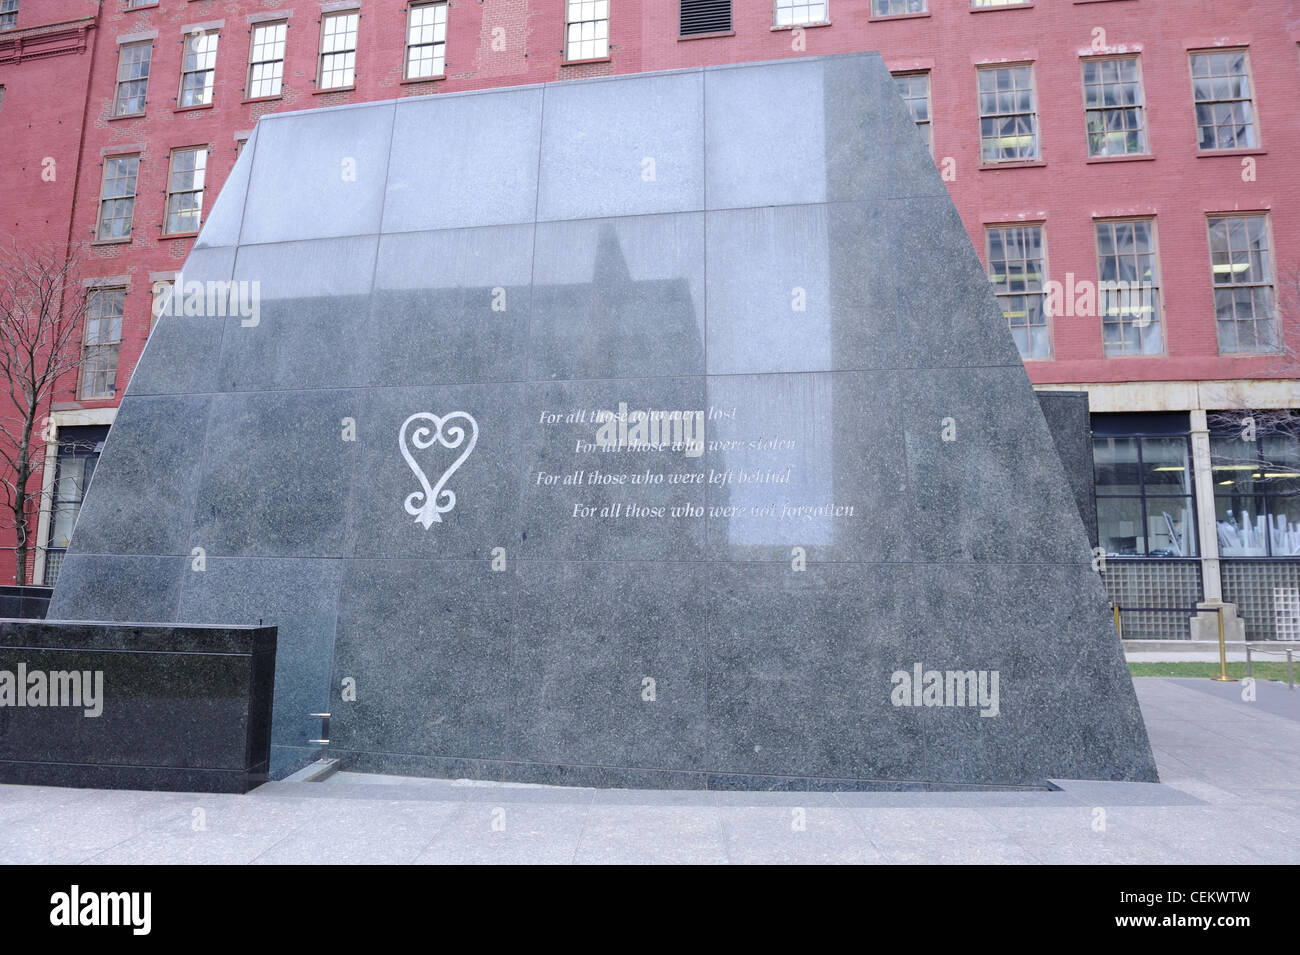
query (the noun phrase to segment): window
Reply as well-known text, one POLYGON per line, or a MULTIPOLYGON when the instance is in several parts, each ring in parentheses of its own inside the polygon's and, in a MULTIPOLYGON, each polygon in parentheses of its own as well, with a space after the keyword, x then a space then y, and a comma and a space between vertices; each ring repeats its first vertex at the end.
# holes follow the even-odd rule
POLYGON ((151 60, 152 46, 151 41, 146 41, 119 46, 119 57, 113 115, 120 116, 142 114, 145 110, 147 89, 151 60))
POLYGON ((278 96, 281 92, 287 27, 287 22, 259 23, 253 26, 248 82, 246 96, 250 99, 278 96))
POLYGON ((103 288, 90 291, 88 304, 78 397, 85 400, 96 399, 108 399, 114 397, 119 344, 121 339, 122 323, 126 290, 122 288, 103 288))
POLYGON ((1144 93, 1139 60, 1134 57, 1111 59, 1091 59, 1083 61, 1083 85, 1089 157, 1100 157, 1144 154, 1148 152, 1145 127, 1144 93))
POLYGON ((991 163, 1036 160, 1040 155, 1032 65, 1007 67, 986 67, 977 69, 981 131, 981 163, 991 163))
POLYGON ((351 87, 355 81, 355 57, 359 14, 355 11, 328 15, 323 17, 318 89, 328 89, 351 87))
POLYGON ((872 16, 883 17, 927 12, 927 0, 872 0, 872 16))
POLYGON ((1214 290, 1219 350, 1221 354, 1275 351, 1277 347, 1274 319, 1274 294, 1268 223, 1266 215, 1210 217, 1208 221, 1210 257, 1214 290))
POLYGON ((100 240, 130 238, 140 157, 136 155, 112 157, 105 160, 96 238, 100 240))
POLYGON ((1033 0, 971 0, 971 6, 978 9, 1004 7, 1021 6, 1029 5, 1033 0))
POLYGON ((412 79, 437 77, 444 74, 447 21, 447 3, 432 3, 411 7, 408 13, 405 78, 412 79))
POLYGON ((137 8, 157 5, 160 0, 127 0, 126 5, 128 9, 133 8, 137 8))
POLYGON ((1240 418, 1234 425, 1212 424, 1211 455, 1215 495, 1217 533, 1221 557, 1300 556, 1300 414, 1293 412, 1251 412, 1211 415, 1215 418, 1240 418), (1255 427, 1248 429, 1243 426, 1247 416, 1255 427))
POLYGON ((1005 226, 988 228, 986 233, 988 276, 1023 360, 1050 358, 1052 354, 1045 289, 1045 242, 1043 226, 1005 226))
POLYGON ((894 74, 895 86, 904 101, 914 122, 923 130, 932 156, 934 151, 932 134, 930 100, 930 72, 894 74))
POLYGON ((1159 306, 1159 284, 1154 220, 1099 221, 1095 226, 1099 274, 1098 305, 1101 314, 1103 345, 1105 357, 1163 354, 1162 327, 1159 306))
POLYGON ((16 28, 19 3, 19 0, 0 0, 0 30, 7 30, 16 28))
POLYGON ((1169 557, 1197 557, 1189 436, 1184 433, 1170 435, 1108 434, 1094 417, 1094 457, 1099 543, 1108 556, 1169 557))
POLYGON ((1198 148, 1203 151, 1254 148, 1257 144, 1257 138, 1246 50, 1229 50, 1191 54, 1191 68, 1198 134, 1198 148))
POLYGON ((573 61, 608 57, 609 0, 567 0, 565 60, 573 61))
POLYGON ((172 296, 175 279, 159 279, 154 282, 152 288, 152 297, 150 331, 155 327, 159 318, 168 308, 169 297, 172 296))
POLYGON ((71 538, 78 514, 109 430, 106 426, 62 427, 59 432, 52 505, 51 524, 47 543, 44 582, 48 586, 54 585, 71 538))
POLYGON ((679 17, 679 36, 688 36, 732 31, 732 19, 731 0, 680 0, 679 17))
POLYGON ((775 26, 792 26, 828 22, 827 3, 823 0, 775 0, 775 26))
POLYGON ((4 107, 3 106, 4 92, 5 89, 3 85, 0 85, 0 108, 4 107))
POLYGON ((200 230, 208 147, 194 147, 174 150, 171 155, 168 181, 165 234, 196 232, 200 230))
POLYGON ((212 102, 218 39, 218 33, 212 32, 187 37, 184 42, 181 85, 178 103, 180 107, 207 105, 212 102))

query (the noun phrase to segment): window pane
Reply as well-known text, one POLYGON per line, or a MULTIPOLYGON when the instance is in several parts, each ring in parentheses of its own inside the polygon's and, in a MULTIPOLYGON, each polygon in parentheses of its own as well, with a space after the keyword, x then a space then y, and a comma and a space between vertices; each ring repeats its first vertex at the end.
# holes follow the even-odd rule
POLYGON ((1148 557, 1194 557, 1198 553, 1190 497, 1155 497, 1147 496, 1146 503, 1148 532, 1147 537, 1148 557))
POLYGON ((1043 235, 1041 226, 990 228, 986 232, 988 255, 988 275, 1018 347, 1023 358, 1051 358, 1051 351, 1045 290, 1046 284, 1043 235))
POLYGON ((1257 146, 1246 51, 1191 54, 1193 89, 1198 128, 1198 148, 1205 150, 1252 148, 1257 146))
POLYGON ((1098 516, 1099 544, 1109 556, 1146 556, 1146 540, 1143 534, 1141 500, 1136 498, 1097 498, 1098 516))
POLYGON ((1189 446, 1187 439, 1180 437, 1163 437, 1159 438, 1142 438, 1141 449, 1144 491, 1149 494, 1192 493, 1189 446))
POLYGON ((1141 494, 1141 488, 1138 452, 1138 439, 1123 437, 1099 437, 1094 440, 1094 466, 1097 495, 1132 494, 1141 494))
POLYGON ((1212 280, 1215 287, 1215 303, 1220 353, 1274 352, 1277 348, 1276 319, 1274 314, 1273 273, 1266 216, 1211 217, 1208 228, 1212 280))
POLYGON ((1267 556, 1267 525, 1264 498, 1240 495, 1216 495, 1216 528, 1221 557, 1267 556))

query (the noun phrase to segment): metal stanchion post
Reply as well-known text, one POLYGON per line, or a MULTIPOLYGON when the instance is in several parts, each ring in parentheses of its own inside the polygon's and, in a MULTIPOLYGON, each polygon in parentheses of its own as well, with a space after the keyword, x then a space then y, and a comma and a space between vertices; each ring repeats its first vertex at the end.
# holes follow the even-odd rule
POLYGON ((1293 658, 1293 650, 1288 648, 1286 652, 1287 656, 1287 664, 1288 684, 1290 691, 1295 689, 1294 679, 1293 658))
MULTIPOLYGON (((1226 649, 1222 607, 1220 607, 1217 614, 1218 620, 1218 632, 1220 663, 1220 674, 1212 679, 1219 682, 1237 682, 1237 680, 1228 676, 1227 670, 1226 649)), ((1249 676, 1249 648, 1247 648, 1248 670, 1249 676)))
POLYGON ((1112 604, 1115 627, 1118 635, 1121 641, 1123 637, 1122 628, 1121 614, 1118 604, 1112 604))

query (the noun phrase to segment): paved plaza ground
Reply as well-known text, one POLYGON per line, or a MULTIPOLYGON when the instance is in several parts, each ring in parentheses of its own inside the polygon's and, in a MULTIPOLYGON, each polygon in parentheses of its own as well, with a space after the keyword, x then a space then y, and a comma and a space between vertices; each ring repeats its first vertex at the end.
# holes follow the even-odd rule
POLYGON ((339 773, 320 783, 276 781, 243 796, 0 786, 0 863, 158 863, 750 863, 761 862, 962 863, 1300 863, 1300 690, 1259 681, 1254 702, 1242 701, 1241 685, 1202 680, 1138 678, 1136 687, 1163 781, 1160 785, 1057 781, 1057 792, 914 793, 734 793, 603 790, 476 783, 339 773))

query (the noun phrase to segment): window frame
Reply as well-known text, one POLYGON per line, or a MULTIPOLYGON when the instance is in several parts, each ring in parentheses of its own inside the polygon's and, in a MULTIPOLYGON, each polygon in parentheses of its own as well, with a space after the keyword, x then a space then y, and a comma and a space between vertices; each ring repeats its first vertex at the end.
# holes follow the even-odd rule
POLYGON ((446 0, 422 0, 422 2, 410 2, 406 10, 407 15, 403 36, 403 81, 412 82, 432 81, 446 78, 446 52, 448 37, 450 14, 450 3, 446 0), (412 18, 417 11, 430 10, 441 7, 442 13, 441 25, 436 20, 432 25, 436 33, 439 24, 442 29, 442 39, 426 43, 415 44, 411 43, 412 18), (439 71, 423 76, 413 76, 410 72, 412 50, 430 46, 435 52, 441 46, 441 55, 432 57, 434 61, 439 63, 439 71))
MULTIPOLYGON (((930 155, 934 160, 935 154, 933 114, 932 77, 932 70, 928 69, 902 70, 890 74, 895 80, 906 77, 925 77, 925 93, 927 120, 923 123, 917 122, 908 105, 909 114, 912 118, 915 125, 925 127, 930 155)), ((909 97, 902 97, 905 103, 909 105, 913 98, 909 97)))
MULTIPOLYGON (((1216 344, 1219 356, 1244 357, 1274 355, 1283 352, 1285 347, 1282 337, 1282 324, 1279 320, 1278 281, 1275 240, 1270 210, 1235 210, 1227 212, 1209 212, 1205 214, 1205 224, 1211 283, 1211 295, 1216 298, 1219 289, 1254 288, 1265 288, 1269 289, 1270 319, 1275 346, 1270 350, 1234 351, 1224 352, 1220 333, 1217 300, 1214 305, 1214 317, 1216 333, 1216 344), (1217 219, 1228 221, 1235 219, 1263 219, 1268 256, 1268 280, 1264 282, 1218 284, 1215 280, 1215 270, 1212 222, 1217 219)), ((1234 308, 1234 326, 1243 320, 1236 318, 1234 308)), ((1252 324, 1259 324, 1259 319, 1251 319, 1252 324)), ((1227 251, 1231 256, 1232 250, 1230 245, 1227 251)), ((1234 337, 1239 337, 1234 327, 1234 337)))
MULTIPOLYGON (((216 87, 215 75, 220 45, 220 29, 211 29, 198 32, 184 34, 182 42, 180 80, 176 101, 176 109, 199 109, 213 107, 215 100, 216 87), (186 61, 190 54, 189 46, 191 41, 201 38, 205 40, 212 38, 214 45, 210 53, 212 60, 212 66, 190 70, 186 70, 186 61), (184 103, 187 87, 187 77, 208 73, 208 80, 203 87, 207 97, 205 101, 194 103, 184 103)), ((205 49, 202 55, 206 56, 210 52, 205 49)))
POLYGON ((979 163, 980 168, 997 168, 1011 166, 1043 163, 1042 126, 1040 120, 1040 105, 1037 90, 1037 78, 1036 61, 1018 61, 1005 63, 983 63, 975 65, 976 81, 976 102, 979 127, 978 133, 979 163), (980 87, 980 77, 984 72, 1025 69, 1029 71, 1031 102, 1031 110, 1029 114, 1016 112, 1004 114, 996 113, 985 115, 982 109, 984 92, 980 87), (1034 155, 1026 157, 985 159, 983 125, 985 119, 1000 119, 1028 114, 1033 117, 1032 138, 1034 146, 1034 155))
POLYGON ((42 579, 47 586, 54 584, 71 539, 79 512, 105 443, 108 426, 64 426, 53 441, 55 447, 53 473, 47 503, 43 509, 44 525, 44 538, 38 549, 37 566, 43 570, 42 579), (63 479, 69 461, 79 461, 79 480, 76 485, 77 496, 73 498, 63 496, 65 485, 63 479), (68 538, 59 539, 54 536, 64 522, 60 512, 68 510, 71 504, 68 538), (82 436, 89 432, 94 436, 91 440, 68 439, 70 431, 82 436))
MULTIPOLYGON (((1224 545, 1220 542, 1220 556, 1227 560, 1294 559, 1300 554, 1274 553, 1275 502, 1280 499, 1296 499, 1294 491, 1271 490, 1267 483, 1244 492, 1220 491, 1225 482, 1218 481, 1218 472, 1259 469, 1261 478, 1268 472, 1263 471, 1271 462, 1263 447, 1264 439, 1284 432, 1300 446, 1300 413, 1294 413, 1290 425, 1275 428, 1272 432, 1256 434, 1254 441, 1242 442, 1240 430, 1234 427, 1212 426, 1210 430, 1210 451, 1216 532, 1221 521, 1219 502, 1249 500, 1252 506, 1257 502, 1263 502, 1263 512, 1253 511, 1256 519, 1261 516, 1265 517, 1264 554, 1223 554, 1224 545), (1225 440, 1250 447, 1252 454, 1232 457, 1222 452, 1225 440), (1250 460, 1248 467, 1238 462, 1250 460)), ((1287 467, 1279 462, 1276 467, 1287 467)))
POLYGON ((322 13, 318 42, 317 71, 315 83, 318 92, 355 90, 356 80, 356 61, 360 32, 360 7, 322 13), (328 24, 333 20, 351 17, 356 18, 356 24, 353 30, 353 39, 351 48, 327 51, 325 47, 328 24), (345 55, 350 52, 352 56, 351 76, 349 82, 335 86, 324 86, 323 82, 326 73, 325 64, 327 56, 345 55))
POLYGON ((169 153, 166 186, 164 193, 163 228, 162 235, 168 237, 197 235, 202 226, 203 216, 203 200, 206 194, 208 163, 212 151, 210 144, 202 144, 172 148, 169 153), (203 172, 203 185, 196 189, 175 189, 173 179, 177 171, 175 167, 177 154, 192 152, 204 156, 204 164, 201 171, 196 163, 192 173, 203 172), (173 196, 198 194, 198 224, 197 228, 172 231, 171 226, 173 196))
POLYGON ((790 29, 831 24, 830 0, 772 0, 772 25, 774 29, 790 29), (824 16, 819 20, 792 21, 789 23, 781 23, 779 19, 779 13, 783 2, 790 7, 799 7, 819 5, 823 7, 824 16))
POLYGON ((289 23, 288 19, 258 21, 250 25, 250 40, 249 55, 246 75, 245 100, 266 100, 282 98, 283 92, 284 66, 287 52, 288 28, 289 23), (278 41, 272 41, 273 44, 278 42, 281 47, 280 58, 259 60, 254 59, 258 43, 258 31, 277 27, 282 27, 284 31, 283 38, 278 41), (255 80, 253 73, 257 67, 274 63, 280 63, 280 74, 276 79, 276 92, 268 94, 254 94, 254 83, 267 83, 265 78, 255 80))
POLYGON ((579 44, 592 41, 584 40, 570 41, 570 26, 577 24, 602 22, 599 18, 592 20, 571 20, 570 16, 575 4, 581 4, 586 0, 564 0, 564 6, 562 54, 563 65, 609 61, 612 57, 612 16, 613 0, 607 0, 605 22, 604 53, 593 57, 581 57, 575 58, 570 55, 575 41, 579 44))
POLYGON ((5 0, 5 2, 0 4, 0 32, 7 32, 18 28, 17 21, 21 5, 19 0, 5 0), (7 3, 13 3, 9 9, 2 9, 7 3))
MULTIPOLYGON (((1146 358, 1156 358, 1167 357, 1168 349, 1167 329, 1164 324, 1164 307, 1159 235, 1156 216, 1101 217, 1093 219, 1094 251, 1097 275, 1096 297, 1100 335, 1105 359, 1146 358), (1106 310, 1103 293, 1101 237, 1099 231, 1102 226, 1113 226, 1139 222, 1148 224, 1151 237, 1151 253, 1156 281, 1149 283, 1152 288, 1161 347, 1158 353, 1139 352, 1108 354, 1105 336, 1106 310)), ((1126 324, 1121 320, 1120 325, 1122 331, 1126 324)), ((1142 288, 1148 285, 1139 279, 1142 288)))
POLYGON ((1081 96, 1084 114, 1084 135, 1086 159, 1091 160, 1127 159, 1152 156, 1152 147, 1145 86, 1145 74, 1140 53, 1130 54, 1103 55, 1080 57, 1081 96), (1087 94, 1089 85, 1086 78, 1087 65, 1124 60, 1133 60, 1137 68, 1137 85, 1140 101, 1136 107, 1089 107, 1087 94), (1089 114, 1133 108, 1137 111, 1144 148, 1140 151, 1117 154, 1093 153, 1088 122, 1089 114))
POLYGON ((150 318, 149 333, 153 332, 163 312, 171 306, 166 305, 167 297, 175 293, 176 278, 174 274, 170 279, 156 279, 152 281, 150 286, 151 290, 150 318))
POLYGON ((1263 149, 1262 130, 1256 98, 1256 87, 1253 70, 1253 64, 1248 45, 1204 49, 1188 49, 1187 56, 1194 128, 1196 132, 1196 152, 1198 156, 1232 154, 1258 151, 1263 149), (1240 53, 1243 57, 1245 78, 1249 86, 1250 95, 1246 99, 1212 100, 1198 101, 1196 93, 1196 78, 1194 62, 1196 57, 1240 53), (1201 143, 1201 126, 1197 112, 1201 103, 1214 104, 1229 102, 1249 102, 1250 120, 1249 128, 1254 141, 1251 145, 1241 146, 1204 148, 1201 143))
POLYGON ((1134 431, 1122 434, 1094 433, 1092 441, 1094 497, 1098 512, 1098 544, 1104 551, 1107 559, 1170 560, 1201 560, 1194 451, 1189 430, 1176 433, 1149 431, 1134 431), (1178 439, 1184 444, 1184 472, 1186 489, 1182 494, 1148 492, 1143 450, 1145 441, 1178 439), (1112 553, 1104 546, 1102 526, 1102 501, 1139 501, 1141 525, 1144 554, 1124 554, 1112 553), (1134 440, 1137 457, 1135 465, 1139 482, 1138 493, 1106 493, 1097 475, 1097 446, 1100 441, 1134 440), (1191 527, 1183 527, 1184 550, 1189 543, 1193 553, 1180 555, 1151 555, 1151 525, 1148 506, 1148 500, 1180 500, 1184 504, 1191 527))
POLYGON ((92 315, 91 302, 87 302, 77 379, 77 401, 110 401, 117 397, 116 383, 126 308, 127 287, 123 285, 105 285, 89 287, 85 293, 91 301, 108 293, 121 293, 121 314, 108 316, 110 331, 116 319, 116 339, 91 341, 92 321, 102 322, 106 318, 101 314, 92 315), (88 373, 98 375, 103 372, 109 394, 88 394, 86 387, 88 373), (111 365, 104 363, 92 367, 91 361, 92 349, 94 354, 107 353, 112 355, 111 365), (111 370, 111 380, 106 376, 111 370), (94 371, 87 371, 93 367, 94 371))
MULTIPOLYGON (((1009 315, 1002 308, 1002 299, 1037 294, 1042 298, 1041 312, 1045 319, 1043 326, 1046 330, 1047 354, 1038 356, 1026 355, 1017 348, 1023 362, 1036 362, 1053 361, 1055 357, 1054 332, 1054 317, 1051 312, 1047 286, 1050 266, 1046 224, 1045 220, 1020 222, 996 222, 984 223, 984 258, 986 279, 993 285, 992 266, 991 232, 995 230, 1004 232, 1013 229, 1037 228, 1040 232, 1041 262, 1040 290, 1036 292, 1000 292, 994 287, 993 292, 1006 321, 1009 334, 1012 328, 1009 315)), ((1029 331, 1036 326, 1026 323, 1026 344, 1032 348, 1032 336, 1029 331)))
POLYGON ((118 56, 115 77, 113 100, 110 112, 111 119, 144 116, 147 109, 148 88, 152 69, 152 56, 154 41, 149 39, 119 44, 117 45, 118 56), (122 79, 122 71, 124 63, 123 55, 126 51, 140 48, 147 48, 149 52, 147 60, 149 69, 144 76, 127 79, 122 79), (122 99, 121 92, 123 85, 129 83, 143 83, 143 88, 140 96, 141 110, 134 112, 119 112, 119 107, 122 99))
POLYGON ((929 4, 930 0, 870 0, 869 13, 869 19, 878 20, 930 16, 929 4), (906 10, 899 12, 880 12, 878 6, 882 4, 887 8, 897 3, 908 4, 919 1, 921 7, 920 11, 906 10))
POLYGON ((100 191, 99 195, 94 242, 101 243, 129 242, 133 239, 134 221, 134 204, 139 196, 139 170, 143 156, 141 152, 130 152, 105 156, 102 166, 100 191), (109 179, 109 170, 113 163, 127 160, 135 160, 134 188, 129 194, 110 196, 106 195, 106 190, 109 179), (103 236, 104 210, 107 203, 128 200, 130 201, 130 215, 126 217, 110 217, 114 219, 125 219, 128 223, 125 234, 112 236, 103 236))

